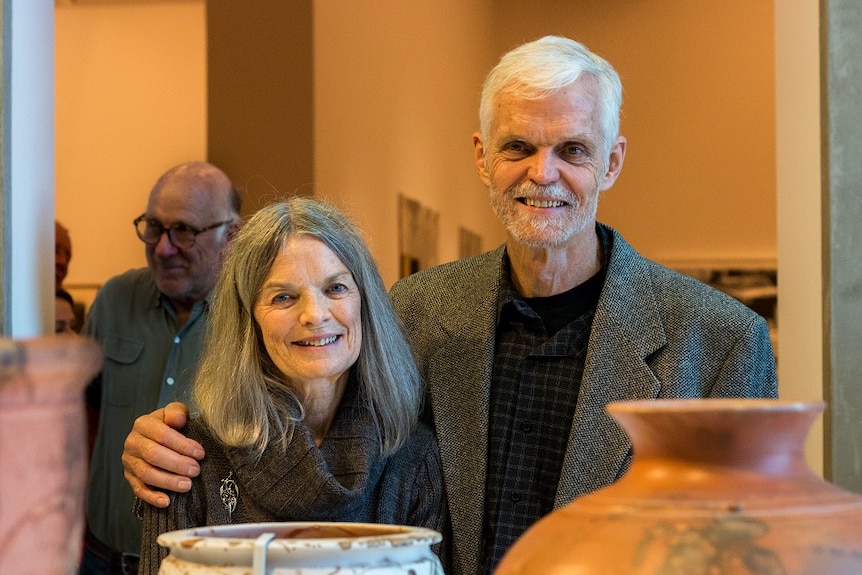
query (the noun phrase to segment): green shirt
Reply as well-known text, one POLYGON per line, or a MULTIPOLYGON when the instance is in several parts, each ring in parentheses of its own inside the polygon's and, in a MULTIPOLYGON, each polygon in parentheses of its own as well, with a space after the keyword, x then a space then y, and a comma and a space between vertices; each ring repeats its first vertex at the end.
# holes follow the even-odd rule
POLYGON ((105 359, 102 371, 88 390, 88 401, 100 407, 99 426, 91 460, 87 507, 88 527, 98 539, 117 551, 137 554, 140 548, 142 529, 141 521, 132 513, 133 494, 124 477, 121 457, 124 442, 137 417, 176 400, 188 403, 191 385, 201 353, 206 326, 206 300, 195 303, 187 323, 178 329, 173 307, 158 290, 149 270, 145 268, 126 272, 109 280, 99 291, 89 311, 82 333, 94 338, 101 344, 105 359))

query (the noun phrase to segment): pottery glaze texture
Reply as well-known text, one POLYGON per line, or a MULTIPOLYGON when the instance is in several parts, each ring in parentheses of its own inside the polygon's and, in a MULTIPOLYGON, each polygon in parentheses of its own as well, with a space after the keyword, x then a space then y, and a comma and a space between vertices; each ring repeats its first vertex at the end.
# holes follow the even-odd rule
POLYGON ((862 498, 828 483, 811 471, 804 459, 804 437, 825 404, 756 400, 709 399, 705 400, 642 401, 610 404, 607 410, 633 440, 633 461, 628 473, 616 483, 578 499, 546 516, 528 530, 504 556, 495 575, 604 574, 658 575, 846 575, 862 573, 862 498))

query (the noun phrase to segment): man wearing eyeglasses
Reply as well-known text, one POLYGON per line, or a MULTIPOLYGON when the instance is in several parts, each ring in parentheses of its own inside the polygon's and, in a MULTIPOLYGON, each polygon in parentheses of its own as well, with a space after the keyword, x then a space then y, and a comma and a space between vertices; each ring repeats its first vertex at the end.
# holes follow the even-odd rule
POLYGON ((95 297, 82 332, 100 341, 106 359, 102 372, 87 389, 87 403, 99 409, 98 428, 91 461, 87 513, 87 530, 80 575, 137 574, 137 558, 141 541, 141 523, 132 511, 134 496, 124 478, 120 457, 125 437, 137 417, 175 400, 186 401, 205 335, 207 300, 221 269, 223 254, 240 223, 240 197, 225 172, 206 162, 190 162, 174 167, 161 176, 150 192, 146 211, 133 221, 134 229, 144 244, 148 268, 134 269, 108 280, 95 297))

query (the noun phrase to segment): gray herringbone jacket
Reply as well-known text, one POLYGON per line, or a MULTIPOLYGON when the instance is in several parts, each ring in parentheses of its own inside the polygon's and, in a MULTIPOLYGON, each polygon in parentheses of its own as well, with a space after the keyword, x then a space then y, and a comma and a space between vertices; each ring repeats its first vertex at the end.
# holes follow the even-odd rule
MULTIPOLYGON (((579 496, 612 483, 629 467, 631 445, 622 430, 609 418, 604 409, 607 402, 631 399, 714 397, 724 396, 773 397, 777 394, 775 362, 765 320, 735 300, 699 282, 643 258, 614 230, 606 278, 593 321, 583 377, 555 503, 556 508, 579 496)), ((494 355, 498 289, 506 248, 502 246, 491 252, 418 272, 394 284, 390 294, 429 387, 430 401, 443 467, 452 524, 455 573, 462 575, 479 574, 486 477, 490 387, 494 355)))

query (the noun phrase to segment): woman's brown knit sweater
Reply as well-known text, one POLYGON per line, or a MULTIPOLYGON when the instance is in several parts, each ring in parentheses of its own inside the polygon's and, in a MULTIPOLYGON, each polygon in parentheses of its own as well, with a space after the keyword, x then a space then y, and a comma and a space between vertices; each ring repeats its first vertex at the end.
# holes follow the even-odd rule
POLYGON ((298 423, 285 452, 271 445, 257 462, 250 463, 245 451, 226 447, 214 439, 200 422, 192 419, 186 430, 187 435, 203 445, 206 455, 201 464, 201 474, 195 478, 190 493, 171 493, 171 504, 166 510, 144 505, 140 575, 155 575, 167 550, 157 545, 156 538, 162 532, 207 525, 280 521, 328 521, 367 522, 424 526, 447 534, 448 517, 439 456, 433 434, 427 427, 418 426, 404 447, 386 459, 380 456, 378 433, 369 413, 356 399, 355 394, 346 393, 323 443, 318 448, 306 426, 298 423), (221 481, 230 478, 236 482, 238 493, 236 506, 230 515, 220 496, 221 481))

